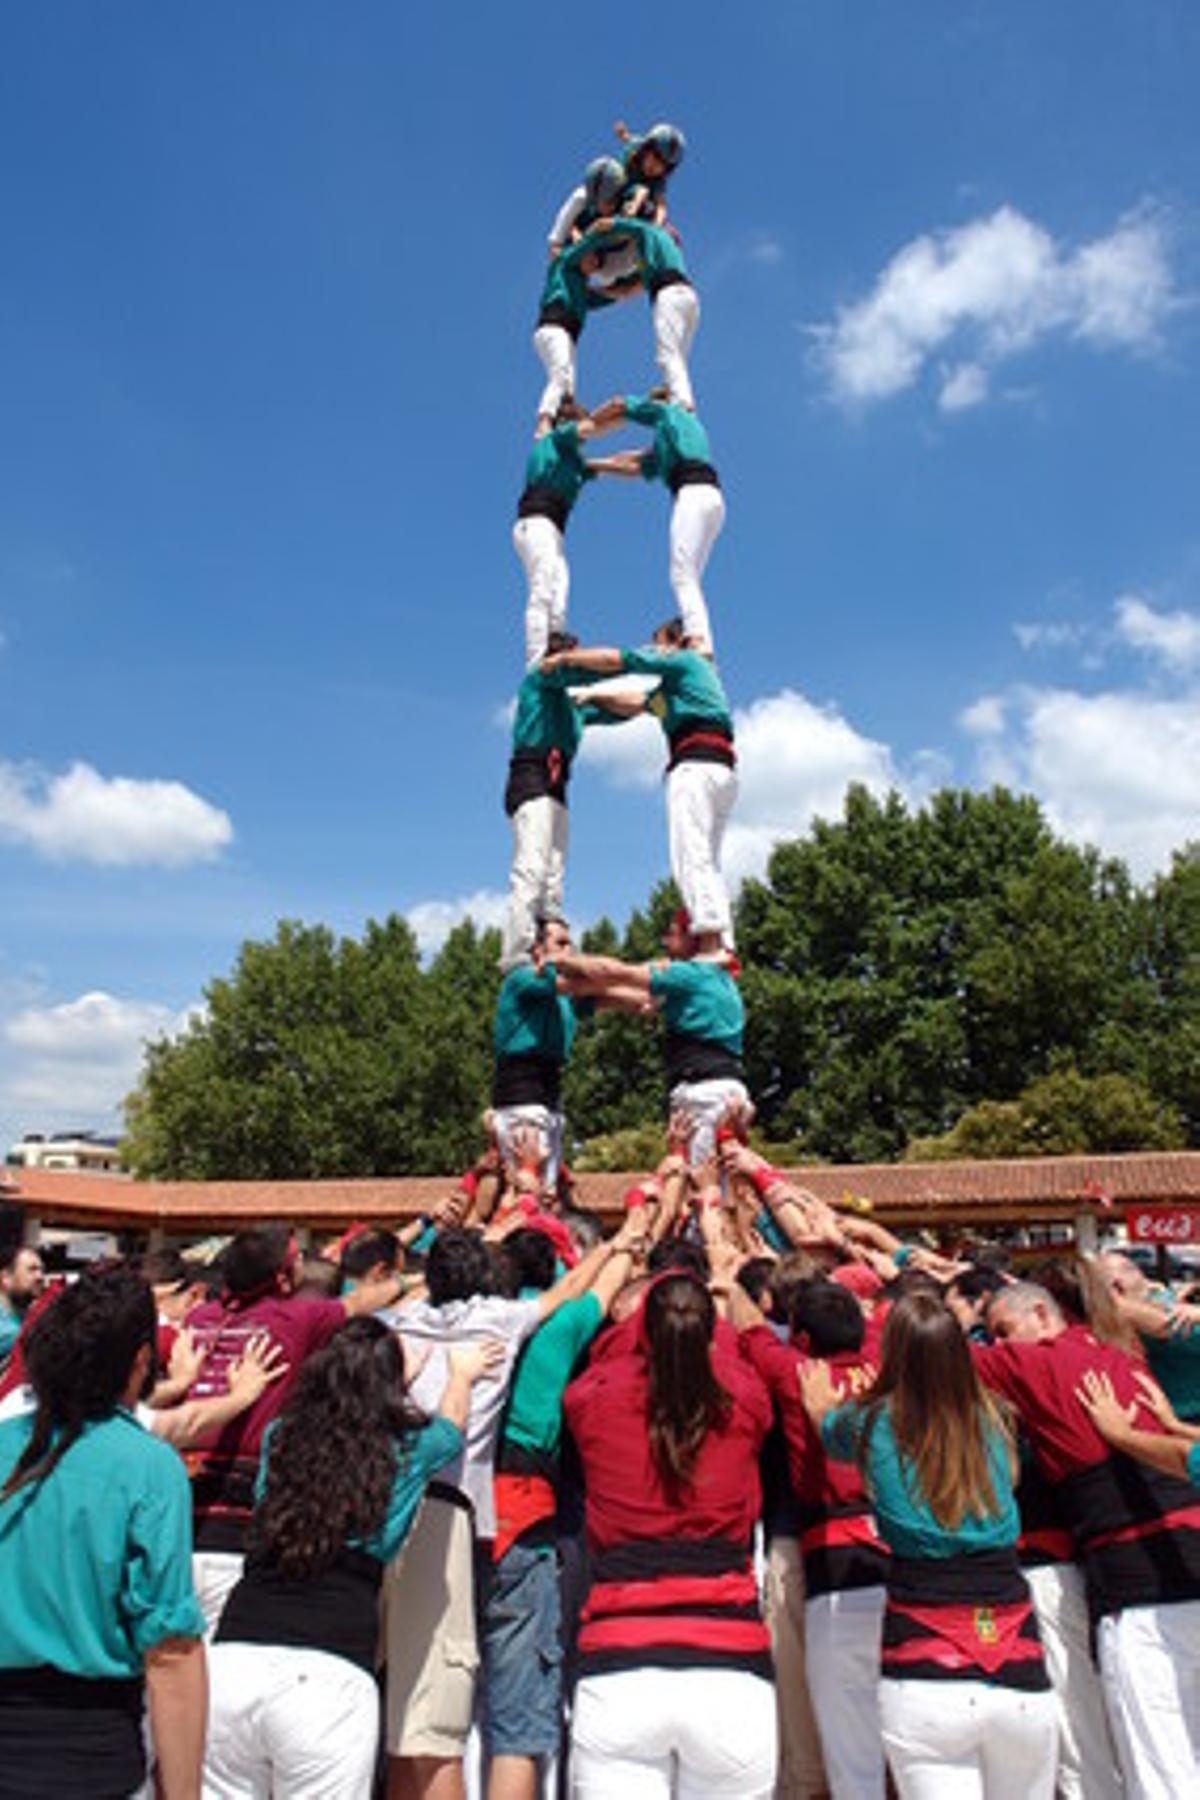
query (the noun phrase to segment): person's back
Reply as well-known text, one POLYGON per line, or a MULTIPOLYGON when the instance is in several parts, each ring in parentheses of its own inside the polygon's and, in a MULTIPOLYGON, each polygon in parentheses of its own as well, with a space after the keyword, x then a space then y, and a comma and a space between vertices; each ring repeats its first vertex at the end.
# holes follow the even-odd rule
POLYGON ((129 1411, 153 1377, 155 1317, 150 1288, 126 1267, 91 1271, 55 1298, 29 1329, 25 1349, 35 1409, 0 1423, 0 1794, 4 1800, 86 1800, 139 1788, 144 1772, 142 1721, 145 1680, 166 1792, 197 1792, 204 1706, 203 1619, 191 1587, 190 1513, 185 1472, 174 1452, 142 1430, 129 1411))
POLYGON ((578 1632, 579 1681, 571 1741, 581 1792, 614 1796, 677 1773, 681 1791, 763 1800, 774 1788, 776 1753, 770 1649, 751 1561, 751 1540, 761 1503, 758 1460, 772 1417, 762 1380, 737 1356, 713 1351, 714 1310, 707 1288, 692 1275, 670 1272, 652 1282, 642 1308, 639 1353, 603 1358, 567 1390, 564 1412, 585 1473, 585 1521, 594 1577, 578 1632))

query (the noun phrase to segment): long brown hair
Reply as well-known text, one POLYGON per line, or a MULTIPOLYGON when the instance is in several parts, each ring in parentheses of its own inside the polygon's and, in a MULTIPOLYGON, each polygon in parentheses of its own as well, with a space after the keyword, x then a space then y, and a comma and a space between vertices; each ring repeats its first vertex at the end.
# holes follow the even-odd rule
POLYGON ((715 1321, 715 1309, 707 1288, 688 1275, 667 1275, 654 1283, 647 1294, 644 1310, 649 1378, 647 1421, 651 1453, 667 1492, 676 1497, 688 1485, 706 1434, 727 1424, 733 1406, 729 1394, 718 1382, 711 1366, 710 1347, 715 1321))
POLYGON ((968 1518, 987 1519, 1001 1510, 988 1455, 989 1439, 997 1429, 1011 1443, 1007 1422, 978 1379, 967 1342, 956 1320, 937 1296, 919 1290, 903 1297, 891 1307, 882 1337, 880 1371, 868 1402, 860 1446, 860 1463, 865 1475, 871 1432, 885 1409, 902 1459, 911 1470, 917 1490, 940 1526, 953 1532, 968 1518))

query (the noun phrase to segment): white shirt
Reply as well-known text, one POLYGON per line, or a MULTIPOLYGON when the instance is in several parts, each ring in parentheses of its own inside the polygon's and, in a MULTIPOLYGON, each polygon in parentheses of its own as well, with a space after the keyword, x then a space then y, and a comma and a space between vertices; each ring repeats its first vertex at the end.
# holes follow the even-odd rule
POLYGON ((516 1300, 480 1295, 438 1306, 426 1301, 388 1309, 379 1316, 401 1335, 409 1368, 417 1368, 408 1388, 413 1401, 429 1413, 436 1411, 449 1376, 449 1348, 492 1339, 505 1345, 506 1356, 497 1374, 476 1382, 472 1388, 463 1452, 438 1478, 460 1489, 474 1504, 476 1535, 489 1539, 495 1532, 493 1477, 498 1428, 518 1351, 541 1322, 540 1299, 516 1300))

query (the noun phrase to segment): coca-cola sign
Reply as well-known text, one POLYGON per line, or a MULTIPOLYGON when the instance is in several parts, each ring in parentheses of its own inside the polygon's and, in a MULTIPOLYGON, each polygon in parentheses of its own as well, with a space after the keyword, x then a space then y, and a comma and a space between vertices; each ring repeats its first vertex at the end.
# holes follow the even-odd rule
POLYGON ((1184 1245, 1200 1245, 1200 1209, 1159 1206, 1143 1206, 1128 1209, 1127 1228, 1129 1239, 1136 1243, 1173 1246, 1184 1245))

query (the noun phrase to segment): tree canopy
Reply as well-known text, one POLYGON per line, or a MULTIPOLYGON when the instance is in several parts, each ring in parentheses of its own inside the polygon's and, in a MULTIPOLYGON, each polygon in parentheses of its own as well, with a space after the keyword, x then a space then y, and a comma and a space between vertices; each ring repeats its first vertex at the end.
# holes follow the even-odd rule
MULTIPOLYGON (((941 1140, 941 1154, 981 1155, 988 1143, 1022 1142, 1030 1149, 1098 1149, 1200 1140, 1200 848, 1181 850, 1167 874, 1139 889, 1123 864, 1057 838, 1032 797, 944 789, 918 809, 853 787, 840 820, 816 823, 807 837, 778 845, 763 878, 743 885, 736 922, 747 1012, 747 1076, 764 1131, 805 1160, 865 1161, 894 1159, 921 1140, 941 1140)), ((232 973, 208 985, 205 1011, 180 1038, 152 1043, 128 1111, 127 1158, 138 1173, 168 1178, 290 1178, 451 1170, 474 1155, 489 1087, 499 938, 464 923, 425 966, 408 924, 396 916, 340 940, 324 926, 282 921, 272 941, 244 943, 232 973)), ((661 1120, 665 1103, 658 1026, 640 1018, 603 1014, 579 1032, 563 1098, 576 1141, 597 1139, 596 1160, 607 1163, 626 1137, 661 1120)), ((585 947, 642 961, 653 956, 676 894, 663 883, 621 933, 606 920, 584 934, 585 947)))

